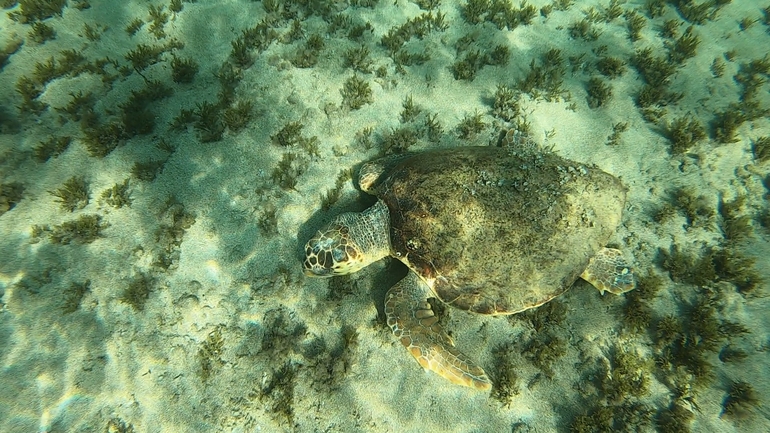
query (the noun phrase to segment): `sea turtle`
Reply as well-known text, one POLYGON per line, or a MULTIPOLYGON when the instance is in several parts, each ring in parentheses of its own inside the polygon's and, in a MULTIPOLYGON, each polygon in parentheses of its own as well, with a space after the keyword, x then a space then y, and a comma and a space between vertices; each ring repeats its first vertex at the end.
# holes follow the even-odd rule
POLYGON ((510 130, 501 141, 506 146, 466 147, 439 149, 384 158, 362 165, 359 175, 360 189, 378 197, 378 202, 362 213, 341 213, 307 242, 303 267, 307 275, 324 277, 352 273, 388 255, 406 264, 412 271, 386 293, 385 310, 388 326, 423 368, 433 371, 454 383, 486 391, 492 385, 485 371, 459 350, 440 325, 427 299, 434 296, 450 306, 487 315, 513 314, 540 305, 565 292, 580 276, 600 290, 620 294, 634 288, 634 276, 620 251, 604 247, 620 223, 627 191, 618 179, 596 167, 567 160, 532 144, 510 130))

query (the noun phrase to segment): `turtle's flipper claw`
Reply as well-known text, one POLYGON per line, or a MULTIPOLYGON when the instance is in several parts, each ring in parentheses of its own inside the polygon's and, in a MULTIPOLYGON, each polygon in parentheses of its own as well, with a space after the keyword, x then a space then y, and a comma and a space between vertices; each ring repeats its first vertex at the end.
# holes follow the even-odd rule
POLYGON ((485 391, 491 389, 491 382, 483 370, 462 353, 455 348, 451 339, 440 326, 424 295, 423 282, 411 271, 407 276, 388 291, 385 304, 386 321, 395 335, 420 364, 423 368, 434 372, 456 384, 466 386, 485 391))

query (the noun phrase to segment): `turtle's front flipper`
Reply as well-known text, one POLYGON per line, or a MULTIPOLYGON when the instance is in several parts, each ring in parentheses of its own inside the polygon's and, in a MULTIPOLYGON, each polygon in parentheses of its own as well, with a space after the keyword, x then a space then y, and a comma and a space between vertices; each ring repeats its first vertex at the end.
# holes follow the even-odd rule
POLYGON ((620 251, 616 249, 604 248, 598 252, 591 260, 581 276, 585 280, 598 289, 602 294, 607 291, 618 295, 631 290, 635 288, 635 283, 632 271, 630 266, 626 261, 620 251))
POLYGON ((483 369, 474 364, 469 358, 455 348, 451 339, 441 327, 425 296, 424 283, 412 271, 407 276, 388 291, 385 304, 387 322, 394 334, 423 367, 434 372, 456 384, 475 388, 481 390, 489 390, 492 384, 483 369))

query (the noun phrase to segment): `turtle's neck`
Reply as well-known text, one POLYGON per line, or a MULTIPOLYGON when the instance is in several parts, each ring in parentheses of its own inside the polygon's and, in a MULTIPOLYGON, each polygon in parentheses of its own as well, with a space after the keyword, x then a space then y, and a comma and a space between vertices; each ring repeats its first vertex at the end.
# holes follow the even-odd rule
POLYGON ((355 219, 348 221, 350 237, 356 242, 364 254, 371 258, 371 262, 381 259, 391 254, 390 229, 390 219, 388 207, 382 200, 378 200, 374 205, 359 214, 355 214, 355 219))

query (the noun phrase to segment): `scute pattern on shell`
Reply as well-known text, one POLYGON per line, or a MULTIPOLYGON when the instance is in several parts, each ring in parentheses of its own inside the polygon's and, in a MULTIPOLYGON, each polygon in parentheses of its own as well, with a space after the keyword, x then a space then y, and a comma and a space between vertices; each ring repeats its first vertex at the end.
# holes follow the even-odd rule
POLYGON ((539 305, 560 294, 572 285, 597 251, 603 247, 617 227, 625 200, 625 189, 616 178, 596 168, 566 160, 553 153, 538 150, 491 147, 467 147, 429 151, 402 158, 396 163, 387 167, 370 189, 387 204, 390 213, 392 254, 409 266, 428 283, 440 299, 452 306, 484 314, 509 314, 539 305))

